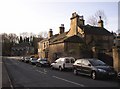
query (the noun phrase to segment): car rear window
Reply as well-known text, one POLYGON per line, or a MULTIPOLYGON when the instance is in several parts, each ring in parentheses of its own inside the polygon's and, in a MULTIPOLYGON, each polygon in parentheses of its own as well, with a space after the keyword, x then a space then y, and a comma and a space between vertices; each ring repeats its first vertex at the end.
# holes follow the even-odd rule
POLYGON ((69 59, 66 59, 66 63, 70 63, 69 59))
POLYGON ((74 59, 71 59, 71 63, 74 63, 75 62, 74 59))

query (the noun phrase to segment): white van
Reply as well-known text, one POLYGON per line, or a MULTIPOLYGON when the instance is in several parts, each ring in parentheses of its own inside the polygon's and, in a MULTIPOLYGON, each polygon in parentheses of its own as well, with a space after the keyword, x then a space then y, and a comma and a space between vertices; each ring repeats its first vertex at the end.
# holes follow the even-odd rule
POLYGON ((66 68, 71 69, 73 68, 73 63, 75 62, 75 58, 71 57, 61 57, 63 58, 58 58, 55 62, 51 63, 51 67, 52 69, 56 68, 60 70, 60 71, 66 69, 66 68))

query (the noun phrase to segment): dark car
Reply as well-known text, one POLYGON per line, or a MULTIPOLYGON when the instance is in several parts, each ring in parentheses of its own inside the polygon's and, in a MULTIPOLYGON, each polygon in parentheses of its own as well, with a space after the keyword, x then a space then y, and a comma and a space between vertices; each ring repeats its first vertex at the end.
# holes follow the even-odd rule
POLYGON ((50 66, 50 64, 47 59, 48 58, 39 58, 37 61, 36 66, 41 66, 39 67, 46 66, 50 66))
POLYGON ((120 82, 120 72, 118 72, 118 79, 120 82))
POLYGON ((37 58, 30 58, 29 63, 30 61, 30 63, 35 65, 37 62, 37 58))
POLYGON ((80 74, 91 76, 92 79, 103 78, 109 77, 110 78, 116 78, 117 74, 117 73, 114 69, 113 67, 109 66, 100 60, 98 59, 93 59, 95 58, 91 59, 80 59, 76 60, 74 64, 73 65, 74 69, 74 73, 75 75, 80 74))

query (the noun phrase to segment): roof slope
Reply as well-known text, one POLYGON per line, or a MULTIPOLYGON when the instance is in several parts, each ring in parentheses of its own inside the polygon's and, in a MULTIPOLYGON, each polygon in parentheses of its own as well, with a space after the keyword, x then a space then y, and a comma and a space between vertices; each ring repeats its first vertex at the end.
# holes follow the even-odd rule
POLYGON ((49 41, 50 39, 50 44, 55 43, 62 42, 65 38, 66 40, 66 34, 69 32, 64 32, 66 33, 58 34, 57 35, 50 38, 49 41))
POLYGON ((50 44, 54 44, 64 42, 70 42, 75 43, 79 43, 83 42, 82 38, 78 37, 80 36, 75 35, 70 37, 66 36, 68 32, 65 32, 65 33, 57 35, 57 36, 51 38, 50 40, 50 44))
POLYGON ((88 25, 83 25, 85 26, 79 26, 86 34, 90 34, 99 35, 103 35, 112 36, 112 34, 107 30, 105 28, 92 26, 88 25))
POLYGON ((76 35, 72 35, 74 36, 68 37, 68 38, 64 40, 64 42, 68 42, 79 43, 83 43, 84 42, 82 38, 76 35))

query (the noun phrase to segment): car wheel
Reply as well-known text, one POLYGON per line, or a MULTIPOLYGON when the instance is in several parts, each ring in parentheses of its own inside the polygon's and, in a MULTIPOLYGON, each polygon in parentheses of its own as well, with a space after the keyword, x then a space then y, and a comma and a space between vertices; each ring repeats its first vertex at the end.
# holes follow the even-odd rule
POLYGON ((62 71, 62 67, 60 65, 59 70, 62 71))
POLYGON ((75 75, 78 75, 78 73, 76 69, 73 70, 75 71, 73 71, 75 75))
POLYGON ((95 79, 97 78, 96 73, 94 70, 91 74, 92 79, 96 80, 95 79))
POLYGON ((42 67, 42 64, 39 64, 40 67, 42 67))
POLYGON ((39 67, 41 65, 39 63, 35 63, 37 64, 35 65, 39 67))
POLYGON ((52 67, 51 65, 51 69, 54 69, 53 65, 52 67))
POLYGON ((36 66, 38 66, 38 63, 36 63, 36 66))

